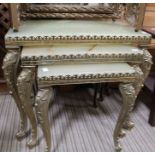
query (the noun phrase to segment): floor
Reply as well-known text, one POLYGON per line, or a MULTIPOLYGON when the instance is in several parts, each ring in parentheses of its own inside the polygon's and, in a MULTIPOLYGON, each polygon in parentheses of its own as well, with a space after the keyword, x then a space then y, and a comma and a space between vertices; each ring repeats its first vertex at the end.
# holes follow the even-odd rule
MULTIPOLYGON (((120 94, 117 89, 110 89, 110 96, 105 96, 104 101, 98 103, 98 108, 93 108, 92 105, 93 91, 91 88, 83 87, 79 87, 74 89, 74 91, 70 91, 66 93, 62 92, 57 93, 54 103, 51 106, 49 112, 49 117, 51 125, 52 141, 52 151, 60 152, 71 151, 85 151, 114 151, 113 139, 112 138, 114 128, 121 106, 122 102, 120 94)), ((19 123, 19 114, 16 107, 14 102, 11 96, 3 94, 4 95, 0 95, 0 151, 44 151, 45 144, 42 133, 40 128, 38 126, 38 146, 30 150, 26 146, 26 142, 29 140, 30 136, 27 137, 20 142, 16 140, 15 135, 17 131, 19 123)), ((136 106, 132 114, 132 119, 136 125, 134 129, 130 132, 128 132, 126 137, 121 140, 123 147, 123 151, 155 151, 155 128, 151 127, 148 123, 149 110, 138 98, 136 106)), ((28 131, 30 131, 30 126, 28 126, 28 131)), ((147 95, 145 93, 141 95, 147 95)))
POLYGON ((0 79, 0 94, 6 94, 8 91, 8 89, 6 85, 5 81, 0 79))

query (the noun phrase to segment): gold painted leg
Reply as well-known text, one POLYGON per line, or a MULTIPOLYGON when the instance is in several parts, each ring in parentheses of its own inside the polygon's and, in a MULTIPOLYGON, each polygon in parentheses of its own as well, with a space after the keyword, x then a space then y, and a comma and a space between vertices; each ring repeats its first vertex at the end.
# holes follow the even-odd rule
POLYGON ((125 135, 123 129, 123 128, 129 130, 133 128, 134 126, 134 125, 130 120, 130 113, 132 112, 137 96, 139 93, 143 85, 144 79, 144 75, 140 68, 137 66, 133 66, 135 70, 136 74, 135 75, 135 82, 127 84, 123 84, 123 83, 119 85, 119 88, 123 98, 123 106, 120 113, 115 129, 114 134, 114 142, 116 151, 121 151, 122 148, 119 142, 119 138, 125 135))
POLYGON ((54 95, 53 88, 48 88, 44 89, 40 89, 38 93, 37 93, 35 105, 36 113, 38 120, 39 124, 40 123, 42 130, 43 131, 47 146, 46 147, 45 151, 50 151, 51 149, 51 137, 49 121, 48 116, 48 108, 51 101, 53 101, 54 95))
POLYGON ((33 97, 33 84, 35 72, 35 68, 23 68, 23 69, 18 78, 17 83, 18 90, 20 98, 24 108, 24 110, 26 114, 30 121, 32 128, 32 136, 30 140, 27 144, 29 147, 30 148, 31 148, 36 145, 37 141, 37 125, 34 111, 33 110, 33 105, 34 101, 33 97))
MULTIPOLYGON (((135 96, 137 97, 140 91, 143 86, 144 80, 144 78, 147 78, 144 76, 147 76, 149 71, 150 65, 147 71, 145 71, 145 73, 142 72, 140 68, 136 65, 133 66, 136 72, 136 79, 134 83, 133 82, 133 86, 135 90, 135 96)), ((128 118, 125 123, 124 122, 123 128, 127 130, 131 130, 134 126, 134 124, 131 120, 130 122, 130 116, 128 116, 128 118)), ((133 108, 133 106, 131 110, 132 112, 133 108)))
MULTIPOLYGON (((135 96, 137 97, 140 91, 143 86, 144 80, 146 77, 144 76, 148 76, 149 70, 150 72, 149 68, 151 68, 151 66, 149 66, 147 73, 145 71, 145 74, 142 72, 140 68, 136 65, 133 66, 137 74, 136 76, 137 76, 136 80, 133 84, 133 85, 135 89, 135 96)), ((126 122, 124 124, 123 128, 127 130, 131 130, 134 126, 134 124, 131 120, 130 122, 130 116, 128 116, 128 118, 126 122)), ((132 112, 133 108, 133 106, 131 110, 132 112)), ((151 63, 149 64, 151 65, 151 63)))
MULTIPOLYGON (((123 106, 120 113, 116 126, 114 132, 114 140, 115 150, 117 151, 121 151, 122 148, 119 142, 119 138, 122 137, 122 132, 123 133, 124 133, 123 129, 122 131, 124 123, 126 122, 129 117, 130 112, 133 107, 136 97, 135 96, 135 90, 132 84, 120 84, 119 87, 121 93, 123 98, 123 106)), ((126 134, 123 134, 123 136, 124 135, 126 134)))
POLYGON ((8 51, 8 52, 4 59, 3 64, 3 68, 4 74, 8 87, 10 91, 10 93, 14 99, 20 114, 20 126, 19 130, 16 135, 17 138, 19 139, 23 138, 26 134, 27 120, 27 118, 25 112, 24 112, 22 104, 20 100, 16 85, 17 79, 17 72, 19 57, 19 53, 18 48, 16 52, 16 50, 12 50, 8 51))

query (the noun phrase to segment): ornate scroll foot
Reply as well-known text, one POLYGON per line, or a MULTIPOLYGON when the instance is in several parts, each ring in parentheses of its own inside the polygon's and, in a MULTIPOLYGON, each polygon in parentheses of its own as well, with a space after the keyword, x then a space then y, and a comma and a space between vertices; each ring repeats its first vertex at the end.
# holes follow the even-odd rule
POLYGON ((130 121, 127 121, 123 126, 123 128, 127 130, 131 130, 134 126, 134 123, 130 121))
POLYGON ((32 130, 32 135, 34 134, 34 137, 33 135, 31 139, 31 141, 30 139, 27 143, 27 145, 30 149, 34 147, 35 145, 36 147, 37 141, 35 133, 33 133, 33 132, 32 130))
POLYGON ((33 97, 33 84, 35 72, 35 68, 24 68, 18 78, 17 82, 18 90, 21 101, 23 105, 24 110, 29 119, 32 126, 32 136, 30 140, 27 144, 29 148, 31 148, 36 145, 37 139, 37 125, 34 111, 33 110, 33 100, 34 102, 33 97))
POLYGON ((25 112, 24 112, 24 117, 25 117, 24 119, 22 115, 23 115, 22 113, 21 115, 20 118, 21 116, 20 128, 19 132, 16 134, 16 138, 19 140, 23 139, 24 137, 25 139, 26 134, 26 130, 25 132, 27 125, 27 118, 25 112), (23 122, 23 120, 24 120, 24 121, 23 122))
POLYGON ((126 133, 124 130, 121 130, 119 134, 119 138, 121 138, 125 137, 126 133))
POLYGON ((50 89, 40 89, 36 97, 36 101, 35 106, 37 117, 40 124, 45 137, 47 146, 46 147, 45 151, 50 151, 51 147, 51 136, 49 123, 48 116, 48 108, 51 101, 53 101, 54 95, 53 88, 48 88, 50 89))
POLYGON ((129 115, 134 105, 135 100, 136 98, 135 94, 135 90, 132 84, 120 84, 119 87, 121 93, 123 98, 123 108, 122 106, 121 112, 118 119, 114 132, 114 140, 115 150, 117 151, 121 151, 121 146, 119 142, 120 135, 122 135, 122 129, 124 124, 125 124, 129 117, 129 115))
POLYGON ((19 130, 16 135, 16 138, 19 140, 23 139, 26 135, 26 132, 21 130, 19 130))
POLYGON ((120 152, 122 149, 122 147, 118 142, 115 146, 115 150, 116 152, 120 152))
POLYGON ((5 57, 3 63, 3 68, 4 74, 7 84, 8 87, 10 91, 10 93, 14 99, 20 114, 20 126, 19 130, 16 135, 17 138, 20 139, 24 137, 25 137, 26 133, 27 122, 27 118, 22 106, 22 104, 19 97, 16 85, 17 79, 17 70, 18 66, 19 58, 20 53, 19 48, 15 48, 17 49, 12 49, 8 51, 7 55, 5 57))

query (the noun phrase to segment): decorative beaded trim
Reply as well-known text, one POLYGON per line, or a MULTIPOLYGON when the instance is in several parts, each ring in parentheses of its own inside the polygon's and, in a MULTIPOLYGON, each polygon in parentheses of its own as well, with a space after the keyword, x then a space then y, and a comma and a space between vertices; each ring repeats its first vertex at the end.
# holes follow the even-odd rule
POLYGON ((105 41, 109 42, 107 41, 120 42, 118 41, 123 42, 128 42, 126 41, 135 42, 144 41, 149 42, 151 39, 151 37, 147 36, 95 36, 97 35, 93 36, 88 35, 86 36, 82 36, 84 35, 78 36, 74 35, 72 36, 39 36, 35 37, 33 36, 25 37, 27 36, 19 37, 8 37, 6 38, 6 42, 12 42, 29 41, 44 41, 61 40, 69 41, 72 40, 96 40, 105 41))
POLYGON ((28 65, 33 64, 31 65, 40 64, 48 64, 57 63, 61 63, 61 64, 68 61, 74 61, 75 63, 75 59, 77 61, 84 61, 88 62, 93 61, 107 61, 105 62, 111 61, 109 62, 119 61, 138 62, 142 61, 143 57, 143 51, 141 55, 140 53, 138 54, 105 54, 82 54, 84 55, 80 54, 74 55, 73 54, 69 55, 58 55, 50 56, 52 55, 42 56, 24 56, 20 59, 22 59, 22 65, 28 65))
POLYGON ((107 74, 109 73, 99 74, 101 73, 93 74, 78 74, 80 75, 76 74, 71 76, 72 75, 68 75, 62 76, 64 75, 54 76, 50 76, 38 77, 38 81, 54 81, 69 80, 75 80, 79 79, 77 80, 83 79, 81 80, 86 79, 95 79, 110 78, 123 78, 121 77, 127 78, 125 77, 131 78, 136 77, 136 73, 134 72, 132 73, 113 73, 107 74))
POLYGON ((118 53, 120 54, 82 54, 72 55, 74 54, 68 55, 58 55, 50 56, 52 55, 42 56, 23 56, 22 59, 24 61, 29 61, 44 60, 55 60, 70 59, 78 59, 93 58, 129 58, 133 59, 142 58, 143 56, 143 52, 142 54, 138 53, 140 54, 124 54, 118 53))

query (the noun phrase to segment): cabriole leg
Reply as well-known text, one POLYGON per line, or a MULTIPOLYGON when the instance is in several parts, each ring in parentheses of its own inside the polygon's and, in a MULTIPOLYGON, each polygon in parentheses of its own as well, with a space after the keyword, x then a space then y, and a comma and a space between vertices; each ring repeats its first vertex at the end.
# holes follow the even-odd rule
MULTIPOLYGON (((145 76, 146 76, 137 65, 135 65, 133 66, 136 72, 136 79, 134 83, 133 82, 133 86, 135 90, 135 93, 136 99, 140 91, 143 86, 145 76)), ((125 123, 124 122, 123 128, 127 130, 131 130, 134 126, 134 124, 131 120, 130 122, 130 116, 128 116, 128 118, 125 123)), ((131 112, 133 109, 132 107, 131 112)), ((147 73, 146 73, 147 75, 149 74, 147 73)))
POLYGON ((124 123, 126 123, 127 120, 130 112, 133 107, 136 97, 135 96, 135 90, 132 84, 120 84, 119 87, 121 93, 123 98, 123 105, 117 122, 114 132, 114 140, 115 150, 117 151, 121 151, 122 148, 119 142, 119 138, 123 137, 122 136, 122 132, 124 136, 125 134, 123 130, 122 130, 124 123))
POLYGON ((37 139, 37 125, 34 111, 33 110, 34 97, 33 94, 34 94, 33 89, 33 84, 35 73, 35 68, 23 68, 23 69, 18 78, 17 83, 18 90, 20 98, 24 108, 24 110, 26 114, 30 121, 32 128, 32 136, 30 140, 27 144, 30 148, 36 145, 37 139))
POLYGON ((18 50, 20 49, 15 49, 17 50, 9 50, 4 59, 3 64, 3 68, 4 74, 7 84, 8 87, 10 91, 10 93, 14 99, 20 114, 20 128, 16 135, 17 138, 20 139, 24 137, 26 133, 27 119, 25 112, 24 112, 22 104, 20 100, 16 85, 17 79, 17 71, 19 59, 19 56, 20 54, 18 50))
POLYGON ((38 121, 41 126, 46 142, 47 145, 45 151, 50 151, 51 149, 51 137, 49 121, 48 116, 48 110, 50 102, 52 102, 54 97, 54 95, 53 88, 48 88, 44 89, 40 89, 38 93, 37 93, 35 105, 36 113, 38 121))
POLYGON ((143 85, 144 79, 144 75, 140 68, 137 66, 133 66, 135 70, 135 81, 132 83, 127 84, 123 84, 123 83, 119 85, 119 88, 123 98, 123 106, 120 113, 115 129, 114 134, 114 142, 116 151, 121 151, 121 145, 119 143, 119 138, 124 136, 126 134, 124 134, 125 132, 121 129, 128 129, 128 130, 133 128, 134 126, 134 125, 130 120, 130 113, 132 112, 137 96, 139 93, 143 85))

